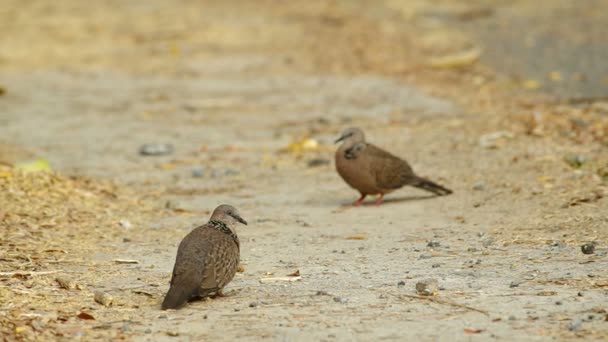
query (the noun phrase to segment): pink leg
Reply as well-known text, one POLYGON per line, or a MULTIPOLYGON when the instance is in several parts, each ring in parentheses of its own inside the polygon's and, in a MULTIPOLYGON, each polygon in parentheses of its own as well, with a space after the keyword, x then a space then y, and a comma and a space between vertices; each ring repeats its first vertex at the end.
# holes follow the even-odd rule
POLYGON ((384 194, 380 194, 377 199, 376 201, 376 205, 380 205, 382 202, 384 194))
POLYGON ((365 198, 366 196, 366 194, 362 194, 359 199, 352 203, 353 206, 357 206, 361 204, 365 198))
POLYGON ((222 292, 224 291, 220 290, 216 292, 214 298, 221 297, 227 297, 227 295, 222 292))

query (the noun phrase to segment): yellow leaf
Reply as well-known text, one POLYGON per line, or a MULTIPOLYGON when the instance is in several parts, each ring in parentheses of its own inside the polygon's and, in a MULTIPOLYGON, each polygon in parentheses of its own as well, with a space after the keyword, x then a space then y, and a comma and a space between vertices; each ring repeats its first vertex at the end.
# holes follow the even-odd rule
POLYGON ((476 62, 479 58, 481 54, 481 49, 473 49, 467 51, 461 52, 454 54, 435 58, 431 58, 429 65, 434 68, 454 68, 466 66, 470 65, 476 62))
POLYGON ((49 171, 51 171, 51 168, 47 160, 43 158, 39 158, 39 159, 33 161, 29 161, 19 162, 14 165, 15 169, 21 170, 25 172, 49 171))

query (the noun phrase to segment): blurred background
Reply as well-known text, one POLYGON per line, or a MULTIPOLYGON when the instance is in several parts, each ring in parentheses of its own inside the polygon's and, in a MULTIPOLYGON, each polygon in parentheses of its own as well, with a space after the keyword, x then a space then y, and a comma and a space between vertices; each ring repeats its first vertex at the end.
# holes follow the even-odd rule
POLYGON ((356 340, 468 339, 473 334, 517 340, 559 338, 606 339, 606 272, 608 152, 608 0, 341 0, 325 1, 99 0, 0 0, 0 231, 0 334, 9 340, 98 339, 189 339, 356 340), (224 202, 235 205, 251 224, 241 232, 244 271, 231 284, 234 297, 201 303, 179 314, 160 314, 158 308, 168 282, 177 243, 190 229, 208 218, 209 210, 224 202), (454 189, 454 195, 429 199, 408 188, 390 195, 381 207, 344 208, 358 196, 334 173, 333 142, 346 126, 362 126, 370 141, 409 161, 418 173, 454 189), (440 297, 466 306, 399 297, 403 293, 414 293, 414 282, 425 277, 439 278, 440 297), (297 274, 303 281, 261 285, 261 278, 297 274), (93 293, 100 291, 114 297, 114 304, 94 302, 93 293))

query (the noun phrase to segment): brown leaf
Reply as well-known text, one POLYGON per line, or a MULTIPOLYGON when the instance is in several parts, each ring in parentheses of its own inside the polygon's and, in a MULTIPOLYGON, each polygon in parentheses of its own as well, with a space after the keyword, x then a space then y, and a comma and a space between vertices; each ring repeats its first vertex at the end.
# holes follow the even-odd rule
POLYGON ((482 329, 466 328, 464 330, 465 333, 472 334, 477 334, 482 332, 483 331, 482 329))
POLYGON ((87 313, 83 312, 81 312, 77 317, 84 320, 95 320, 95 318, 91 315, 87 313))
POLYGON ((349 240, 362 240, 366 239, 366 236, 362 235, 352 235, 354 236, 350 236, 345 239, 349 240))
POLYGON ((300 276, 300 272, 299 269, 294 272, 290 274, 287 275, 289 276, 296 277, 300 276))

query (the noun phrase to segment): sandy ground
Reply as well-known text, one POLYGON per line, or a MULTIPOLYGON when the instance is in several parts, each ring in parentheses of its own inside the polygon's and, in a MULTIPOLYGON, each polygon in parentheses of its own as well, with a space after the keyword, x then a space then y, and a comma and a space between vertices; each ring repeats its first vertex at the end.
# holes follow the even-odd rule
POLYGON ((461 55, 479 44, 474 38, 425 13, 438 9, 454 13, 475 13, 476 6, 459 1, 443 1, 431 8, 426 1, 342 1, 301 3, 221 1, 141 2, 103 1, 87 4, 77 1, 24 3, 4 0, 0 9, 0 85, 6 92, 0 96, 0 190, 0 224, 7 233, 0 241, 0 331, 4 340, 228 340, 343 341, 366 340, 600 340, 608 338, 608 304, 606 190, 606 103, 595 102, 580 108, 549 100, 528 84, 505 84, 496 71, 461 55), (234 204, 251 224, 239 228, 243 269, 227 287, 229 297, 195 302, 178 311, 162 312, 159 305, 166 290, 178 243, 189 230, 207 220, 211 210, 221 203, 234 204), (348 126, 364 127, 369 140, 410 161, 416 171, 455 190, 452 196, 436 198, 410 187, 387 196, 384 205, 347 206, 358 196, 334 173, 332 141, 348 126), (35 157, 46 157, 57 174, 22 174, 12 168, 13 162, 35 157), (437 279, 441 290, 433 297, 417 298, 414 285, 427 277, 437 279), (141 156, 137 151, 145 143, 173 144, 174 152, 167 156, 141 156), (288 276, 298 269, 301 280, 264 283, 263 278, 288 276), (107 307, 93 301, 96 290, 114 297, 107 307), (300 151, 292 144, 308 137, 320 145, 300 151), (582 255, 580 245, 597 242, 596 254, 582 255), (69 290, 59 286, 56 277, 72 280, 69 290), (582 161, 580 167, 567 164, 574 155, 582 161))

